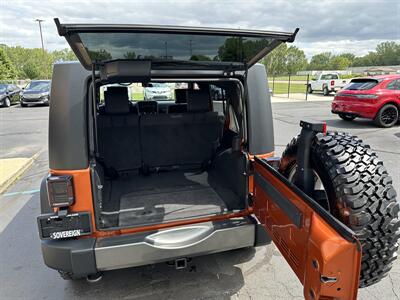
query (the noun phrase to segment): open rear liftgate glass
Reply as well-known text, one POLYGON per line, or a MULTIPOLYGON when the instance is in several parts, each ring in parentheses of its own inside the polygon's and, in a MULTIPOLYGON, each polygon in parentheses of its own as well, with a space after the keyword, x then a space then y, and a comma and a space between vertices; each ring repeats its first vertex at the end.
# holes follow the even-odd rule
POLYGON ((96 63, 96 68, 103 64, 117 60, 151 62, 151 69, 158 68, 175 70, 184 67, 191 69, 208 69, 229 71, 244 70, 253 65, 282 43, 287 42, 293 42, 299 29, 292 32, 285 32, 216 28, 187 27, 179 26, 128 25, 120 24, 61 24, 59 20, 55 19, 59 35, 64 36, 81 63, 88 70, 92 69, 92 65, 96 63))
POLYGON ((289 182, 263 160, 255 158, 254 183, 254 213, 266 229, 273 241, 294 271, 304 287, 304 295, 306 299, 356 299, 358 287, 361 261, 361 247, 353 232, 328 213, 313 200, 289 182))

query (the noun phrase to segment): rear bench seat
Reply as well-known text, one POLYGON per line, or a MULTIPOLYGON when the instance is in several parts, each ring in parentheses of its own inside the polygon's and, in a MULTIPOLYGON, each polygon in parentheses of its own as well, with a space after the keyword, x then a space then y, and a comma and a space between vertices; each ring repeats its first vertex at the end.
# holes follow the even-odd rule
POLYGON ((119 173, 140 168, 141 164, 139 128, 139 116, 135 114, 130 114, 130 104, 127 87, 108 87, 104 93, 105 103, 104 112, 99 114, 97 122, 98 132, 98 147, 100 159, 108 173, 119 173))
POLYGON ((223 126, 222 120, 218 116, 218 112, 210 112, 210 96, 208 90, 190 90, 186 92, 188 96, 187 103, 187 113, 171 113, 163 115, 143 115, 140 119, 140 129, 142 149, 142 160, 144 164, 149 167, 162 167, 188 165, 201 165, 211 160, 222 134, 223 126))
POLYGON ((109 87, 105 93, 105 107, 98 117, 98 144, 100 160, 109 175, 115 175, 129 171, 138 169, 143 166, 152 168, 159 167, 172 167, 185 165, 196 166, 201 166, 211 160, 219 144, 223 128, 223 122, 216 112, 210 112, 210 96, 207 90, 193 90, 187 91, 187 113, 180 113, 158 114, 157 103, 144 103, 138 103, 138 109, 139 115, 130 112, 130 103, 126 87, 109 87))

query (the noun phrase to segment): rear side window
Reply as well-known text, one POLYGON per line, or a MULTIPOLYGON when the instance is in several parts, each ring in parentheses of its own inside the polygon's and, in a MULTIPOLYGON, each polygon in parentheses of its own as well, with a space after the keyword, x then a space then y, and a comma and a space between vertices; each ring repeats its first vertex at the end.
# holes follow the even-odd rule
POLYGON ((371 89, 376 86, 379 82, 378 80, 374 79, 353 79, 349 84, 348 86, 343 89, 348 90, 367 90, 371 89))
POLYGON ((396 79, 398 80, 394 80, 389 83, 386 87, 386 89, 391 90, 400 90, 400 79, 396 79))
POLYGON ((325 74, 327 75, 322 75, 321 78, 321 80, 325 80, 338 79, 338 75, 334 74, 325 74))

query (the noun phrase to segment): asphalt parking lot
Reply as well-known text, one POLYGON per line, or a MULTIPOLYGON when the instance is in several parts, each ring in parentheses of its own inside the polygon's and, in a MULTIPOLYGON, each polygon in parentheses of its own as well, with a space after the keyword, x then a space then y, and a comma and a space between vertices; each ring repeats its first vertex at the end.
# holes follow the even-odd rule
MULTIPOLYGON (((251 249, 244 249, 195 258, 190 263, 187 269, 177 270, 166 264, 160 264, 107 272, 99 283, 90 284, 85 281, 70 282, 62 280, 56 272, 45 267, 42 261, 39 240, 36 227, 36 217, 39 213, 39 201, 38 186, 47 169, 47 152, 41 150, 46 149, 48 107, 22 108, 15 106, 7 109, 0 109, 0 158, 19 156, 30 156, 39 152, 40 154, 31 168, 0 197, 0 219, 2 211, 8 210, 14 216, 2 221, 5 229, 0 229, 0 299, 134 299, 302 299, 302 288, 297 278, 273 245, 251 249)), ((279 156, 292 137, 299 133, 299 119, 311 119, 327 121, 328 129, 346 131, 358 136, 371 146, 383 161, 392 176, 396 190, 400 192, 400 126, 388 129, 377 128, 368 120, 358 120, 348 123, 330 114, 330 101, 312 102, 299 102, 293 103, 273 103, 276 152, 279 156)), ((390 275, 374 286, 360 290, 359 299, 400 299, 400 259, 395 264, 390 275)))

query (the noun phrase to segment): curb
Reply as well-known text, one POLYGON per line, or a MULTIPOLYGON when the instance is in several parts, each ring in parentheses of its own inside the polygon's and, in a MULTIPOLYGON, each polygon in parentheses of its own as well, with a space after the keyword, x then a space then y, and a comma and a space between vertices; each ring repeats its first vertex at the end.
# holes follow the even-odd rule
POLYGON ((0 185, 0 195, 5 191, 17 180, 31 167, 33 163, 41 153, 43 151, 41 150, 36 153, 21 167, 13 174, 10 178, 0 185))

